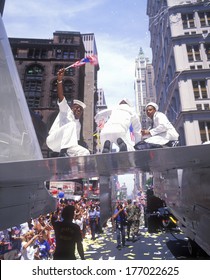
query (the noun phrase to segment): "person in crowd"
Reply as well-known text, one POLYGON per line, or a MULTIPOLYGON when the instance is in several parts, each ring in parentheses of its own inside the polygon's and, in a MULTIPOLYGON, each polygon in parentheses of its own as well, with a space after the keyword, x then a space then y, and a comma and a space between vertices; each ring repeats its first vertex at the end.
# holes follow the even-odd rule
POLYGON ((83 225, 84 225, 83 221, 84 219, 81 212, 80 211, 74 215, 76 216, 74 217, 73 222, 79 226, 81 231, 82 237, 83 239, 84 237, 83 232, 84 234, 83 229, 83 225))
POLYGON ((125 225, 127 214, 122 204, 118 204, 116 209, 115 210, 113 215, 112 218, 115 222, 116 229, 117 243, 117 249, 121 249, 121 247, 125 247, 125 231, 126 225, 125 225))
POLYGON ((74 156, 83 156, 91 154, 88 149, 78 144, 80 137, 81 125, 80 120, 82 116, 83 110, 87 107, 84 103, 78 100, 73 100, 73 101, 70 107, 63 93, 63 78, 65 70, 64 67, 58 71, 57 78, 57 85, 58 99, 59 113, 56 118, 49 132, 49 134, 46 140, 46 144, 51 150, 55 152, 59 152, 59 156, 63 157, 74 156))
POLYGON ((147 115, 151 120, 151 126, 150 128, 145 130, 141 130, 142 136, 146 138, 144 142, 152 146, 153 145, 168 146, 172 145, 171 143, 175 141, 178 141, 179 135, 178 133, 172 124, 171 124, 166 115, 159 111, 157 110, 159 109, 157 104, 153 102, 151 102, 146 105, 146 111, 147 115))
POLYGON ((138 202, 134 200, 133 203, 133 222, 131 227, 131 231, 132 241, 135 241, 139 234, 140 220, 141 213, 141 209, 138 204, 138 202))
POLYGON ((134 209, 133 208, 132 201, 133 200, 129 199, 127 201, 126 211, 127 215, 127 239, 129 242, 130 238, 130 231, 133 221, 133 213, 134 209))
POLYGON ((50 231, 52 230, 52 226, 49 223, 47 219, 44 215, 40 215, 37 220, 36 218, 33 223, 34 223, 34 227, 33 227, 36 232, 38 233, 42 233, 42 234, 46 240, 50 240, 50 231))
MULTIPOLYGON (((102 153, 108 153, 111 151, 113 142, 119 147, 119 151, 134 151, 134 144, 131 139, 130 129, 132 126, 132 131, 134 138, 135 144, 141 140, 141 124, 138 116, 133 109, 131 104, 128 99, 124 98, 119 103, 113 110, 109 110, 105 112, 107 115, 111 114, 109 118, 101 130, 100 135, 101 146, 103 147, 102 153)), ((95 122, 99 123, 102 116, 103 116, 104 112, 100 111, 95 117, 95 122)))
POLYGON ((53 259, 56 260, 76 260, 75 249, 76 244, 77 246, 77 250, 81 259, 84 260, 84 251, 82 241, 82 237, 80 229, 80 227, 72 222, 72 221, 74 217, 74 213, 75 207, 72 205, 68 205, 63 209, 62 214, 62 221, 57 221, 57 217, 56 214, 52 214, 51 219, 52 225, 54 229, 55 233, 55 239, 56 247, 53 255, 53 259))
POLYGON ((46 240, 44 236, 41 232, 38 236, 38 238, 35 243, 35 247, 36 245, 38 249, 36 253, 35 254, 37 260, 48 260, 50 255, 50 245, 47 239, 46 240))
POLYGON ((35 258, 35 253, 36 253, 38 249, 36 245, 35 247, 35 243, 39 235, 34 233, 33 231, 27 231, 23 236, 21 247, 21 255, 20 259, 23 260, 34 260, 35 258))
POLYGON ((100 215, 100 206, 98 205, 97 204, 96 209, 97 221, 98 221, 96 225, 96 233, 99 234, 103 233, 102 226, 101 228, 100 215))
POLYGON ((91 204, 89 212, 89 223, 91 234, 91 239, 94 240, 97 238, 95 236, 96 232, 96 228, 98 221, 97 213, 95 208, 93 204, 91 204))
POLYGON ((20 235, 20 229, 17 227, 13 227, 7 232, 9 232, 9 236, 11 244, 13 250, 15 249, 19 252, 21 251, 21 247, 22 239, 20 235))

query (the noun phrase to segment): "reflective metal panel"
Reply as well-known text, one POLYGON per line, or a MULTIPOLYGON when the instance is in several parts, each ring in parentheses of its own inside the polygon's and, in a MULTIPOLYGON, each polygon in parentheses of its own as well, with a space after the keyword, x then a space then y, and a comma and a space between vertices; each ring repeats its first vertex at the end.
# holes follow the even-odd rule
POLYGON ((0 99, 1 97, 0 108, 0 162, 4 162, 22 160, 41 159, 42 155, 40 149, 34 129, 29 112, 28 108, 19 78, 19 77, 9 43, 1 17, 0 18, 0 99))

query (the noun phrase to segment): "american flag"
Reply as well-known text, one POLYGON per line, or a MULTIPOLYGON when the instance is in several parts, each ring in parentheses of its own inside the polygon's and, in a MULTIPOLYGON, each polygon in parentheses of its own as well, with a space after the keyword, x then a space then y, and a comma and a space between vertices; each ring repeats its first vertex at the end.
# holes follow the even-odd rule
POLYGON ((85 57, 78 61, 77 61, 71 65, 65 68, 66 71, 69 68, 75 67, 79 67, 87 63, 91 63, 90 64, 95 66, 98 65, 98 60, 96 55, 89 55, 85 57))
POLYGON ((135 139, 132 123, 129 128, 130 132, 131 141, 135 142, 135 139))

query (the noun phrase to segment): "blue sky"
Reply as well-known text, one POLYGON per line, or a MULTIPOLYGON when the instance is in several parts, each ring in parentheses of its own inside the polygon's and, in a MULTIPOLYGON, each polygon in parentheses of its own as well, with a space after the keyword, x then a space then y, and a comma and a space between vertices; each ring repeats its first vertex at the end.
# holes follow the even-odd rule
MULTIPOLYGON (((56 0, 38 0, 34 1, 24 0, 6 0, 3 18, 5 27, 8 37, 43 38, 53 38, 53 31, 78 31, 82 33, 95 33, 100 68, 98 75, 98 88, 104 88, 105 96, 108 107, 112 107, 125 97, 130 99, 134 105, 134 82, 135 60, 139 52, 140 47, 142 47, 146 57, 149 57, 151 62, 150 37, 148 27, 148 17, 146 14, 147 0, 56 0)), ((133 188, 133 176, 120 176, 120 182, 130 186, 129 189, 133 188)))
POLYGON ((150 40, 148 28, 148 19, 146 12, 147 0, 70 0, 38 0, 34 1, 22 0, 6 0, 3 18, 8 37, 43 38, 53 38, 53 31, 78 31, 82 33, 95 33, 100 69, 98 73, 98 87, 104 89, 107 105, 110 107, 118 103, 121 98, 126 97, 130 99, 134 105, 134 79, 135 59, 138 54, 140 46, 142 47, 146 56, 151 59, 151 51, 149 47, 150 40))

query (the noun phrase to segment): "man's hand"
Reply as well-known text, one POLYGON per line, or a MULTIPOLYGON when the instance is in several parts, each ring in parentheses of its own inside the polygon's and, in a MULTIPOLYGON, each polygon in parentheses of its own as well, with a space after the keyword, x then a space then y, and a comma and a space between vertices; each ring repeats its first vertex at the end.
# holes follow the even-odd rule
POLYGON ((149 135, 150 135, 150 131, 148 130, 141 130, 141 132, 142 136, 149 135))
POLYGON ((65 69, 66 68, 64 68, 60 69, 57 73, 57 81, 59 81, 57 82, 62 81, 64 75, 65 69))

